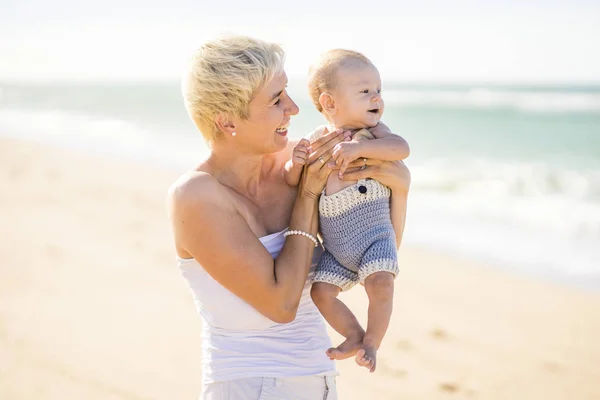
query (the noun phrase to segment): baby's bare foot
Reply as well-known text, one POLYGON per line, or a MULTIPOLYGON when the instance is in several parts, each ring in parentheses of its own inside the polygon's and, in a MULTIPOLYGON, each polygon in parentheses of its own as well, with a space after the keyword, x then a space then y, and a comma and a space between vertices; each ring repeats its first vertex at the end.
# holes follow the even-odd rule
POLYGON ((368 369, 371 373, 375 371, 376 367, 376 360, 377 348, 374 346, 365 344, 356 352, 355 361, 359 366, 363 366, 368 369))
POLYGON ((328 349, 326 352, 327 356, 331 359, 340 360, 346 359, 355 355, 362 345, 362 341, 363 335, 354 335, 349 337, 337 347, 328 349))

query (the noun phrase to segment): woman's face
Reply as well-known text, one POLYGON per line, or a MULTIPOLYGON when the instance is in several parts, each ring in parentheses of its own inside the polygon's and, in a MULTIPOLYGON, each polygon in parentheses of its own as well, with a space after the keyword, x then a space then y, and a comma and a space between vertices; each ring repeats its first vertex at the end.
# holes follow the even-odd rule
POLYGON ((260 154, 271 153, 281 151, 286 148, 288 141, 287 134, 291 116, 299 113, 299 108, 289 96, 286 91, 287 77, 285 73, 281 73, 261 87, 255 94, 249 105, 249 116, 247 120, 239 119, 235 121, 236 139, 252 152, 260 154))

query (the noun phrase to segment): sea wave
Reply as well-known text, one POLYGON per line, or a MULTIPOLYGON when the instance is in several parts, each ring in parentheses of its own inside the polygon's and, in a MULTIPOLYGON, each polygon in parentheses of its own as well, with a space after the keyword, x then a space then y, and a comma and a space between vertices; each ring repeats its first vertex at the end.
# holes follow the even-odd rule
POLYGON ((600 169, 562 169, 550 164, 485 160, 447 160, 426 161, 418 165, 411 165, 412 181, 408 219, 405 235, 407 243, 418 243, 465 255, 478 257, 536 275, 570 276, 585 279, 600 279, 600 169))
POLYGON ((467 108, 472 109, 503 109, 534 113, 600 113, 600 93, 596 91, 550 91, 493 89, 481 87, 483 88, 457 89, 407 89, 395 88, 384 92, 385 103, 409 107, 467 108))
POLYGON ((0 135, 15 137, 68 147, 85 149, 108 154, 115 154, 138 160, 162 161, 174 165, 188 165, 197 160, 198 156, 207 151, 200 135, 190 136, 167 126, 144 125, 137 121, 88 114, 81 112, 48 109, 36 110, 13 108, 0 109, 0 135))
POLYGON ((414 186, 420 189, 447 192, 458 192, 470 194, 486 194, 496 196, 533 197, 545 197, 562 196, 574 199, 600 203, 600 163, 595 167, 588 167, 568 168, 550 163, 553 160, 531 162, 495 160, 490 158, 483 159, 465 156, 459 159, 440 158, 423 162, 413 166, 413 174, 418 177, 414 186))
POLYGON ((423 195, 422 201, 429 202, 432 208, 443 208, 454 214, 504 222, 509 222, 519 225, 554 231, 561 234, 597 237, 600 245, 600 169, 591 168, 567 169, 541 162, 523 162, 473 159, 447 160, 434 160, 411 167, 413 179, 412 190, 423 195))
MULTIPOLYGON (((408 221, 405 235, 406 243, 417 243, 469 256, 481 257, 505 265, 515 265, 517 270, 530 270, 537 274, 550 272, 596 278, 600 277, 600 165, 592 163, 585 167, 577 166, 566 167, 553 164, 553 160, 530 162, 463 156, 453 158, 424 158, 408 161, 413 176, 409 205, 408 221)), ((193 165, 207 150, 200 135, 181 132, 169 125, 149 126, 133 120, 126 120, 63 110, 31 110, 6 107, 0 110, 0 134, 71 147, 83 148, 135 159, 156 161, 173 166, 193 165)))

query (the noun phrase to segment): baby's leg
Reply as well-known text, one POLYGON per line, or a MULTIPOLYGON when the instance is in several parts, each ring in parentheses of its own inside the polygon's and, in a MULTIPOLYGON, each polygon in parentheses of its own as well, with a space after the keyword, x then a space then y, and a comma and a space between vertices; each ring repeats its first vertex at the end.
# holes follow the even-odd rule
POLYGON ((361 348, 363 337, 365 332, 354 315, 346 305, 340 300, 337 297, 341 291, 340 287, 329 283, 321 282, 315 282, 312 287, 311 292, 311 296, 314 302, 321 313, 330 326, 340 334, 345 337, 345 341, 335 348, 328 349, 326 353, 330 358, 339 360, 348 358, 354 355, 361 348))
POLYGON ((336 297, 343 290, 347 290, 359 282, 357 273, 342 266, 331 253, 325 251, 320 260, 315 273, 314 280, 311 290, 311 296, 315 304, 326 320, 335 330, 347 339, 337 347, 327 350, 327 355, 333 359, 343 359, 353 356, 360 347, 364 335, 364 331, 353 314, 343 302, 336 297))
POLYGON ((398 272, 396 249, 393 234, 386 240, 380 240, 374 243, 365 254, 359 273, 360 279, 364 284, 369 300, 367 329, 363 341, 362 348, 356 353, 356 362, 373 372, 376 368, 376 354, 390 323, 393 306, 394 279, 398 272))
POLYGON ((376 370, 376 359, 377 351, 389 326, 393 307, 394 276, 388 272, 378 272, 369 276, 365 281, 365 288, 369 299, 367 332, 366 330, 361 349, 357 351, 356 357, 356 361, 360 366, 364 366, 372 372, 376 370))

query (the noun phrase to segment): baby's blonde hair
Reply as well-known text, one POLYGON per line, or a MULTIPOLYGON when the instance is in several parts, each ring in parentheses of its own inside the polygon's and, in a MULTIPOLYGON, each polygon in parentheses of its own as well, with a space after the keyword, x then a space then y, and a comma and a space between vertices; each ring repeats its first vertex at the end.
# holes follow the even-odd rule
POLYGON ((205 43, 202 47, 193 54, 188 70, 182 79, 182 92, 186 109, 190 117, 201 132, 207 142, 212 143, 220 136, 220 130, 215 121, 218 115, 223 114, 230 116, 235 116, 245 119, 249 118, 249 104, 257 90, 279 73, 283 72, 284 52, 279 45, 240 35, 228 35, 205 43))
POLYGON ((319 112, 323 111, 322 107, 319 101, 320 95, 324 92, 329 92, 336 88, 337 83, 337 71, 341 68, 358 64, 373 66, 372 62, 365 56, 361 53, 355 51, 342 49, 333 49, 322 54, 317 61, 310 67, 308 83, 309 94, 313 103, 319 112))

